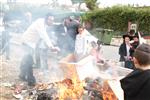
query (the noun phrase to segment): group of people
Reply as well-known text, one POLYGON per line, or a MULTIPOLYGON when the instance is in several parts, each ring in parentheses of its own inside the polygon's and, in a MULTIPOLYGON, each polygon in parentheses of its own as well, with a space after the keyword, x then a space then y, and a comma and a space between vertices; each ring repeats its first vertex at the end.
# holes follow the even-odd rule
POLYGON ((101 60, 99 54, 101 42, 99 40, 98 43, 96 38, 92 40, 91 41, 89 37, 92 36, 84 27, 81 23, 79 17, 77 19, 70 17, 64 20, 65 21, 61 24, 57 25, 58 26, 54 28, 54 26, 56 26, 56 23, 54 22, 54 18, 53 14, 49 13, 48 13, 45 18, 40 18, 38 19, 30 25, 24 33, 22 37, 23 51, 24 49, 25 54, 22 60, 21 59, 20 70, 21 70, 20 73, 19 77, 23 80, 27 81, 28 83, 28 85, 34 85, 36 82, 36 80, 33 74, 33 67, 34 65, 38 67, 40 66, 42 69, 47 70, 48 70, 48 49, 54 51, 64 54, 63 53, 69 52, 67 53, 74 53, 77 61, 81 59, 89 54, 93 55, 97 61, 100 61, 101 60), (38 61, 34 62, 34 54, 37 49, 37 43, 38 45, 39 51, 40 61, 36 60, 38 61), (52 34, 54 34, 57 38, 55 42, 54 37, 52 37, 52 34), (40 63, 36 65, 35 64, 35 63, 40 63), (96 44, 98 44, 99 42, 99 45, 96 44))
MULTIPOLYGON (((126 68, 134 69, 133 56, 135 50, 139 44, 139 38, 138 34, 132 35, 128 34, 124 34, 126 35, 123 35, 123 42, 120 46, 119 48, 120 62, 122 62, 122 66, 124 66, 126 68)), ((132 30, 131 31, 132 33, 132 30)))
MULTIPOLYGON (((55 26, 54 20, 54 16, 50 13, 48 13, 45 18, 40 18, 38 19, 30 25, 24 33, 22 37, 22 46, 24 51, 24 55, 21 61, 20 66, 20 71, 19 78, 25 81, 27 81, 29 86, 34 86, 36 82, 36 79, 33 73, 33 65, 35 64, 34 59, 34 55, 36 48, 37 50, 37 45, 40 46, 40 67, 45 70, 48 70, 48 66, 47 62, 48 58, 48 54, 47 50, 49 49, 53 51, 64 53, 65 53, 68 49, 69 53, 74 53, 77 61, 85 57, 90 54, 91 55, 95 58, 96 62, 103 62, 104 60, 102 57, 100 52, 101 48, 101 41, 95 39, 95 41, 91 41, 89 38, 90 34, 84 27, 85 26, 81 25, 80 20, 75 19, 71 18, 65 19, 63 24, 58 25, 55 29, 51 28, 49 28, 55 26), (56 33, 56 37, 58 37, 57 42, 58 43, 53 43, 53 38, 48 35, 50 34, 54 34, 55 31, 56 33)), ((150 94, 149 96, 150 90, 150 45, 146 44, 141 44, 140 46, 138 35, 129 34, 123 35, 123 43, 120 45, 119 50, 120 60, 125 68, 129 68, 135 70, 132 72, 124 78, 120 80, 122 89, 124 90, 124 96, 125 100, 149 100, 150 98, 150 94)), ((132 30, 131 33, 133 32, 132 30)))
POLYGON ((140 45, 135 49, 133 58, 134 66, 134 71, 133 71, 124 78, 120 80, 122 89, 123 89, 124 93, 124 100, 149 100, 150 98, 150 93, 149 95, 150 91, 150 45, 146 44, 142 44, 140 45))
MULTIPOLYGON (((144 43, 140 45, 139 36, 138 34, 125 34, 127 35, 123 35, 123 43, 120 45, 119 50, 120 57, 120 61, 123 62, 124 67, 127 68, 133 69, 134 70, 122 79, 120 80, 121 86, 124 92, 124 100, 149 100, 150 98, 150 94, 149 96, 150 90, 150 45, 144 43)), ((133 29, 132 31, 131 29, 131 33, 134 33, 133 29)))

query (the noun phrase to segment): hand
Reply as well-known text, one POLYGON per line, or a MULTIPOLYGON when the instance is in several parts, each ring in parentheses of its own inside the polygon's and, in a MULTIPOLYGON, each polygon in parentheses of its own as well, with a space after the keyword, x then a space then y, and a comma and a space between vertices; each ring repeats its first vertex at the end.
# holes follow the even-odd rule
POLYGON ((131 62, 133 60, 131 56, 128 57, 128 58, 131 62))
POLYGON ((128 59, 128 57, 126 56, 124 56, 126 62, 128 59))
POLYGON ((130 56, 124 56, 125 60, 128 61, 132 60, 132 57, 130 56))

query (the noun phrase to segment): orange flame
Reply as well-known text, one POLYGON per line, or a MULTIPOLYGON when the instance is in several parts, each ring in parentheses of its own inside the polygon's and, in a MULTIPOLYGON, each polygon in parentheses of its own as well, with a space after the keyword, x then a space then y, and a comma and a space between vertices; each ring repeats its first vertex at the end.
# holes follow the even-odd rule
POLYGON ((80 99, 82 95, 84 90, 83 87, 83 82, 80 82, 74 79, 70 80, 72 79, 67 79, 63 80, 61 84, 58 85, 59 91, 59 99, 63 100, 66 99, 70 99, 68 98, 73 99, 80 99))
POLYGON ((103 100, 119 100, 117 98, 109 86, 106 80, 103 85, 102 96, 103 96, 103 100))

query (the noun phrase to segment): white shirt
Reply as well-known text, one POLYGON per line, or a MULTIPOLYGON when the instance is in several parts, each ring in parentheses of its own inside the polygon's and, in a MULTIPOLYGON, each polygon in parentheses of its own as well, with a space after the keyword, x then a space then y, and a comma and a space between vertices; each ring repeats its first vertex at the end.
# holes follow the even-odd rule
POLYGON ((86 54, 88 41, 86 38, 87 37, 80 34, 79 33, 76 37, 75 46, 75 52, 76 54, 80 54, 85 55, 86 54))
POLYGON ((33 48, 37 47, 36 46, 36 44, 39 40, 40 39, 44 40, 44 41, 49 47, 53 47, 51 40, 50 40, 48 35, 46 31, 47 26, 48 27, 45 23, 45 19, 43 18, 41 18, 37 20, 29 26, 29 27, 25 32, 23 35, 22 40, 22 42, 28 45, 33 48))
POLYGON ((126 44, 126 45, 127 57, 131 56, 130 55, 130 51, 129 53, 130 49, 130 46, 126 44))

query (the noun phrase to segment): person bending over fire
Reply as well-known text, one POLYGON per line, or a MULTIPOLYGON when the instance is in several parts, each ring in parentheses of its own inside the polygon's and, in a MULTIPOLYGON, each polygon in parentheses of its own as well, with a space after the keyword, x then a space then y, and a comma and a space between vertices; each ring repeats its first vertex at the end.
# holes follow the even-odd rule
POLYGON ((34 63, 33 58, 33 54, 35 50, 36 45, 37 43, 40 39, 43 40, 48 47, 53 50, 59 51, 60 49, 58 47, 54 47, 54 46, 51 41, 46 30, 49 27, 47 26, 51 26, 53 23, 54 18, 52 14, 50 13, 48 13, 45 18, 44 20, 44 18, 40 18, 36 20, 36 21, 32 23, 24 33, 22 38, 22 42, 24 49, 24 53, 25 51, 24 57, 22 59, 20 66, 20 71, 21 69, 19 77, 20 78, 25 81, 27 81, 29 86, 31 86, 35 85, 36 81, 36 80, 33 74, 33 69, 32 67, 34 63))

